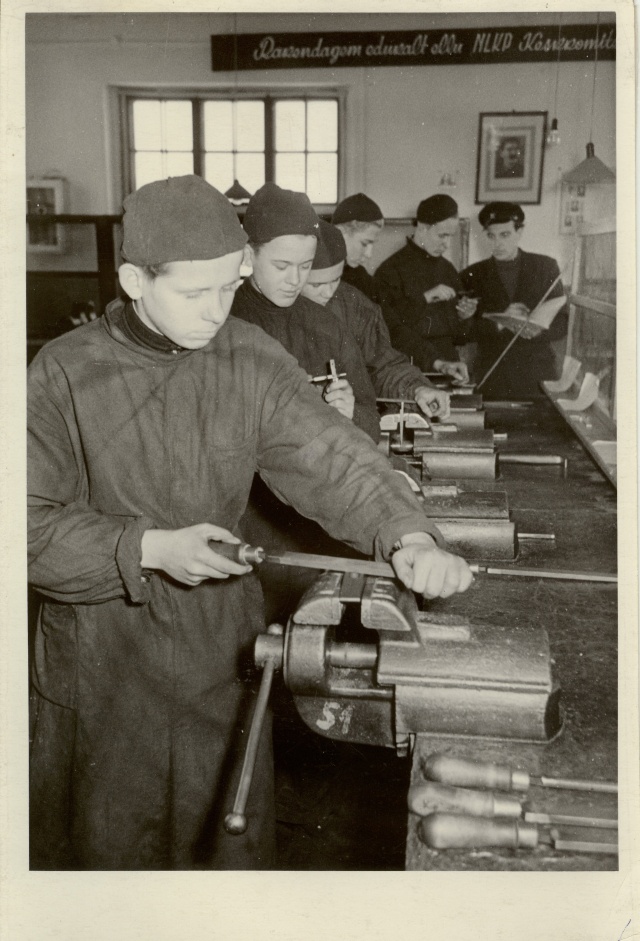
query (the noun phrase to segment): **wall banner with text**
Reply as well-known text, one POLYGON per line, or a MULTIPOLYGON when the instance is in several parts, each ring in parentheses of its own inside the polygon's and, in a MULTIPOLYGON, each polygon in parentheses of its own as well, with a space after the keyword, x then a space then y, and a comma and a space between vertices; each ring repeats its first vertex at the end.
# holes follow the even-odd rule
POLYGON ((211 37, 213 71, 225 71, 300 68, 328 68, 385 66, 487 64, 527 62, 590 61, 597 55, 600 60, 615 60, 616 34, 614 25, 563 25, 559 33, 558 26, 411 31, 367 32, 288 33, 217 35, 211 37))

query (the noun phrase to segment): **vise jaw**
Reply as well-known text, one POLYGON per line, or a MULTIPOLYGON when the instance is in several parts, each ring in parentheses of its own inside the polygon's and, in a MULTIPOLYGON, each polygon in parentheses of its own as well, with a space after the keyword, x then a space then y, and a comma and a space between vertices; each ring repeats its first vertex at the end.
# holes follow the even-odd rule
POLYGON ((471 624, 465 617, 419 612, 414 594, 387 578, 325 572, 306 591, 282 636, 262 635, 256 640, 255 661, 261 667, 268 658, 276 660, 303 720, 314 732, 333 739, 395 748, 406 754, 416 734, 473 740, 545 743, 557 735, 562 727, 559 702, 560 692, 552 680, 548 638, 543 630, 521 632, 513 628, 471 624))

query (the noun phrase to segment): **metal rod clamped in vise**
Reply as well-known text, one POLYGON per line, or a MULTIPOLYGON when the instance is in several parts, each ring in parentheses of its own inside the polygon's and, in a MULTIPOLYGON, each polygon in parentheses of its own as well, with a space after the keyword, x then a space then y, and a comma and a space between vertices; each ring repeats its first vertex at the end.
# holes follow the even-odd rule
MULTIPOLYGON (((395 571, 389 563, 286 551, 275 552, 241 543, 233 544, 209 540, 210 547, 217 553, 240 564, 253 565, 265 562, 287 566, 382 577, 396 579, 395 571)), ((515 567, 511 568, 471 563, 468 568, 475 574, 483 574, 495 576, 611 583, 617 583, 617 575, 613 573, 581 572, 575 571, 532 569, 515 567)))

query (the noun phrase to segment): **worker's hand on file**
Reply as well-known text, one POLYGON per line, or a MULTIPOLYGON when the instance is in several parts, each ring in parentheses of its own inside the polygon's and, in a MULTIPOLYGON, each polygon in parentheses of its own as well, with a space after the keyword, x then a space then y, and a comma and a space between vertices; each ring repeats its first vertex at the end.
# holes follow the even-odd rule
POLYGON ((227 530, 209 523, 203 523, 186 528, 174 530, 147 530, 142 536, 142 568, 163 571, 177 581, 187 585, 195 586, 208 579, 225 579, 232 575, 245 574, 251 570, 251 566, 240 564, 217 554, 209 545, 208 540, 236 544, 241 541, 227 530))
POLYGON ((402 547, 395 552, 391 558, 391 563, 399 579, 406 587, 427 598, 445 597, 467 590, 473 581, 473 576, 467 564, 462 558, 437 547, 434 540, 426 533, 416 533, 402 537, 402 547))
POLYGON ((329 383, 326 387, 323 393, 323 397, 327 404, 335 408, 346 417, 351 420, 353 419, 355 403, 355 397, 351 386, 346 379, 338 379, 329 383))
POLYGON ((467 365, 461 361, 450 361, 436 360, 433 365, 435 371, 452 377, 454 384, 458 384, 463 385, 469 383, 469 374, 467 365))
POLYGON ((440 284, 429 290, 424 292, 424 298, 427 304, 442 301, 447 301, 455 298, 456 292, 454 288, 444 284, 440 284))
POLYGON ((442 420, 448 418, 450 414, 450 398, 448 392, 429 386, 418 387, 415 393, 415 401, 418 406, 425 415, 430 418, 437 418, 442 420))

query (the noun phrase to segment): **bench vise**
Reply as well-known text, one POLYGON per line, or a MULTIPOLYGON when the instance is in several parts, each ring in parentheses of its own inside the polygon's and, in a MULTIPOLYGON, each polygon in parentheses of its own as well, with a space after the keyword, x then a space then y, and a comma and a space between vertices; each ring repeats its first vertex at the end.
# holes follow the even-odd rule
POLYGON ((292 693, 300 716, 314 732, 333 739, 396 748, 399 754, 407 753, 415 736, 424 733, 449 739, 546 743, 561 731, 560 692, 553 681, 547 635, 543 630, 522 632, 512 628, 472 624, 464 617, 418 611, 415 595, 388 578, 326 572, 320 576, 302 598, 283 634, 261 634, 255 644, 255 663, 263 668, 268 662, 283 670, 284 682, 292 693))

